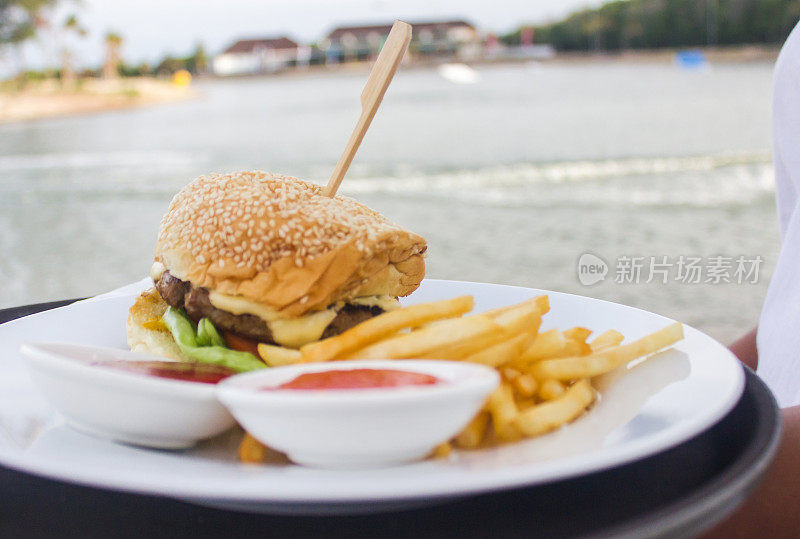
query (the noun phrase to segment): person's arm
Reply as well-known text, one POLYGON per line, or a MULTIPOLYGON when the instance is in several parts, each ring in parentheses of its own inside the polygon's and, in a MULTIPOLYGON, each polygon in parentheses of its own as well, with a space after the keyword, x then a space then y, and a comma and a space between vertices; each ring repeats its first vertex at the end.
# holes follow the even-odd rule
POLYGON ((753 370, 756 370, 758 362, 758 353, 756 343, 757 327, 756 327, 733 343, 729 347, 729 348, 739 360, 753 370))
POLYGON ((775 460, 766 474, 763 482, 739 509, 729 518, 709 532, 705 537, 710 538, 753 537, 800 537, 800 406, 783 409, 783 437, 775 460))

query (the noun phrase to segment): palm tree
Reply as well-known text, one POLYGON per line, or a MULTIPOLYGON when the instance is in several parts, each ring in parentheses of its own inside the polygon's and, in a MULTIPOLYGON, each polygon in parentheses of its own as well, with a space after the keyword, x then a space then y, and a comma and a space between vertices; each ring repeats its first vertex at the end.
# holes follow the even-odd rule
MULTIPOLYGON (((66 88, 70 88, 74 86, 76 81, 76 76, 72 62, 72 54, 66 44, 62 48, 62 59, 61 82, 62 86, 66 88)), ((86 29, 81 26, 76 16, 73 14, 66 19, 62 26, 64 34, 72 33, 80 37, 85 37, 87 33, 86 29)))
POLYGON ((120 52, 123 42, 123 38, 118 34, 114 32, 108 32, 105 37, 106 51, 105 61, 103 67, 103 79, 116 79, 119 75, 119 66, 121 62, 121 56, 120 52))
POLYGON ((48 9, 55 4, 57 0, 0 0, 0 57, 8 48, 16 53, 18 76, 18 83, 21 88, 25 83, 25 65, 23 47, 24 43, 34 38, 39 30, 47 25, 46 17, 48 9))

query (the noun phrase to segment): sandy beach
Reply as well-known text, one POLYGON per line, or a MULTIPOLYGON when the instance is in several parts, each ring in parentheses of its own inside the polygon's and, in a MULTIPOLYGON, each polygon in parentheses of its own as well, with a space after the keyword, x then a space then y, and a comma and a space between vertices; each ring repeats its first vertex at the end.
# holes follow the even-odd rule
POLYGON ((150 78, 126 78, 108 81, 93 79, 82 80, 78 88, 71 90, 62 89, 57 81, 46 81, 30 84, 25 90, 0 92, 0 124, 13 122, 137 107, 186 100, 196 96, 196 92, 189 87, 176 85, 168 82, 150 78))

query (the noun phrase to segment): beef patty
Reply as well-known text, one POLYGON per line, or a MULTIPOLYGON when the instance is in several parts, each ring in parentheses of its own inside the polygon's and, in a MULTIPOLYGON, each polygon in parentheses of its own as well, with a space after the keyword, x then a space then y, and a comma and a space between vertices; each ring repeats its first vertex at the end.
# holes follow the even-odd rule
MULTIPOLYGON (((205 288, 193 286, 190 282, 183 281, 171 275, 168 271, 164 271, 160 278, 156 283, 156 288, 166 303, 175 308, 183 308, 189 317, 196 321, 207 317, 216 327, 263 343, 276 344, 271 331, 265 321, 259 317, 251 314, 242 314, 236 315, 212 306, 209 297, 209 291, 205 288)), ((346 303, 322 333, 322 339, 334 336, 368 319, 384 312, 380 307, 346 303)))

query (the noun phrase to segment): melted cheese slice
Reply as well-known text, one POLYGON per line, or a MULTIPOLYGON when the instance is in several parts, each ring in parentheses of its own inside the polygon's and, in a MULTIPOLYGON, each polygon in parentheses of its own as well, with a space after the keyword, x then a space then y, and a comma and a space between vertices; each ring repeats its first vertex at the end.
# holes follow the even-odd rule
POLYGON ((288 318, 278 319, 267 322, 275 342, 284 346, 298 348, 303 345, 320 339, 325 329, 333 320, 337 315, 336 309, 325 309, 327 310, 315 312, 298 318, 288 318))
MULTIPOLYGON (((324 331, 337 315, 339 310, 344 306, 345 302, 340 302, 325 310, 313 312, 297 318, 287 318, 275 310, 242 297, 223 294, 216 291, 209 291, 209 300, 214 307, 237 315, 244 314, 249 314, 257 316, 266 322, 276 343, 285 346, 297 348, 303 345, 320 339, 324 331)), ((366 296, 350 299, 349 303, 371 306, 377 306, 387 311, 399 308, 399 303, 396 299, 389 296, 366 296)))
POLYGON ((162 275, 166 269, 164 265, 160 262, 155 261, 151 267, 150 276, 154 283, 159 281, 162 275))

